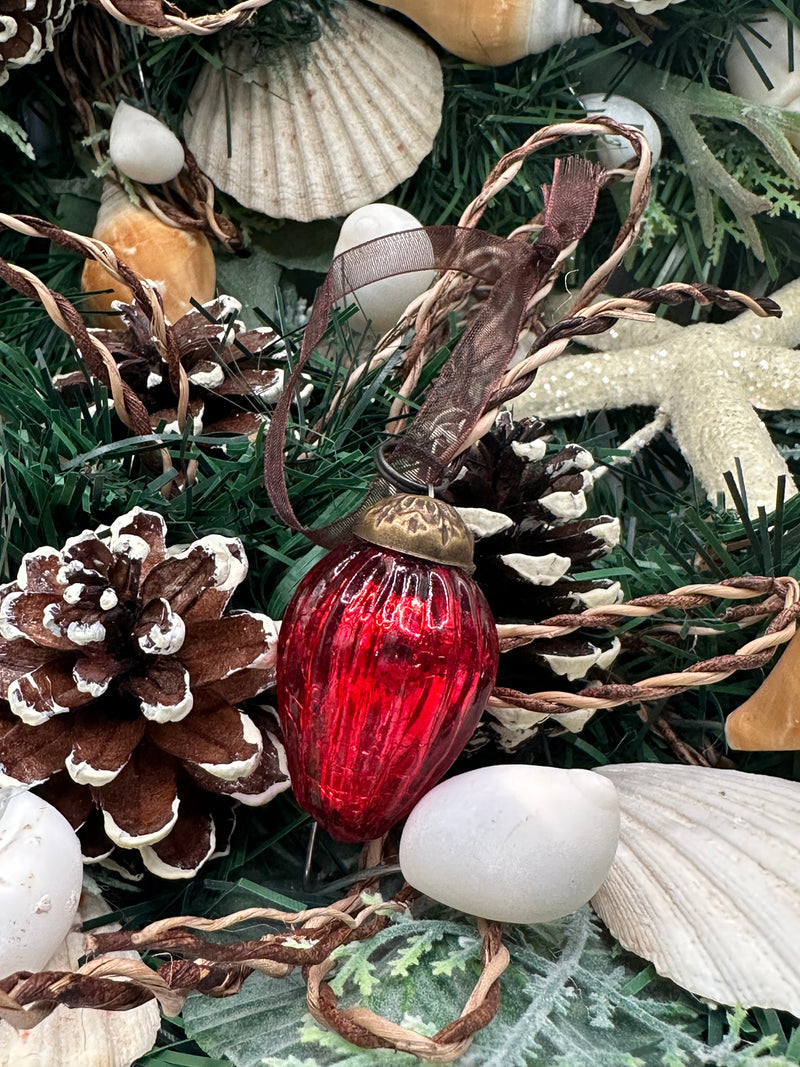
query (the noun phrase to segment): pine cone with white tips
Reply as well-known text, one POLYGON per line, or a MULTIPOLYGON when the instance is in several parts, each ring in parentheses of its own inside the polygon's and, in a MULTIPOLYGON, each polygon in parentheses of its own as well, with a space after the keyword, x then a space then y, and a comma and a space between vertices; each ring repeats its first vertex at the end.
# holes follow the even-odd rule
POLYGON ((246 714, 237 706, 274 684, 278 628, 267 616, 227 609, 232 594, 247 572, 247 560, 239 540, 209 535, 182 549, 166 549, 166 524, 160 515, 137 508, 108 527, 71 538, 60 551, 47 547, 25 555, 16 581, 0 588, 0 688, 7 698, 0 706, 0 783, 40 787, 79 832, 87 860, 106 859, 116 847, 138 850, 145 867, 164 877, 190 877, 217 849, 217 814, 230 796, 252 803, 263 803, 290 784, 275 724, 261 713, 246 714))
POLYGON ((0 87, 9 79, 8 71, 38 62, 44 55, 52 50, 55 36, 67 26, 72 14, 74 0, 4 0, 0 14, 0 87))
MULTIPOLYGON (((185 372, 188 386, 188 412, 194 434, 244 434, 254 437, 264 420, 266 406, 276 401, 283 391, 286 356, 283 342, 269 326, 246 331, 244 323, 235 318, 242 305, 230 296, 220 296, 199 309, 194 308, 173 324, 174 355, 173 360, 152 335, 150 318, 135 300, 132 304, 114 303, 125 329, 92 328, 90 332, 106 345, 115 360, 121 378, 136 393, 148 411, 153 431, 165 424, 168 431, 178 432, 180 381, 176 371, 178 362, 185 372)), ((61 391, 86 390, 85 373, 78 371, 58 376, 55 380, 61 391)))
MULTIPOLYGON (((580 445, 568 445, 554 453, 547 454, 547 426, 539 420, 525 419, 515 423, 509 412, 502 412, 492 430, 468 451, 460 473, 440 496, 457 508, 475 537, 475 579, 483 591, 498 623, 535 623, 553 615, 578 612, 590 606, 615 603, 623 597, 619 583, 606 580, 576 580, 571 573, 588 569, 591 562, 607 553, 619 541, 619 520, 610 516, 586 518, 586 492, 592 488, 593 456, 580 445)), ((497 685, 527 692, 565 688, 565 683, 583 681, 591 671, 607 669, 619 651, 618 640, 577 635, 532 643, 502 654, 497 685)), ((504 748, 513 749, 531 737, 545 717, 517 708, 491 708, 499 723, 491 725, 504 748)), ((591 715, 576 711, 558 717, 558 725, 578 732, 591 715)))

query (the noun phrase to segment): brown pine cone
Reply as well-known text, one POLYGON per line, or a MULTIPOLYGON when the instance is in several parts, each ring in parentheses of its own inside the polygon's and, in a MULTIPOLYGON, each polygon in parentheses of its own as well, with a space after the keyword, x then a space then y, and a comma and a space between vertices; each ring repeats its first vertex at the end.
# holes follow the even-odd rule
MULTIPOLYGON (((193 309, 174 323, 172 329, 180 363, 186 372, 189 388, 189 410, 195 434, 241 434, 255 436, 264 419, 264 406, 277 400, 283 391, 285 355, 283 342, 269 326, 248 331, 236 316, 242 305, 232 297, 221 296, 203 306, 204 312, 193 309)), ((140 398, 148 411, 153 429, 165 423, 168 430, 177 431, 179 382, 152 334, 148 317, 135 301, 131 305, 115 302, 125 328, 116 330, 94 329, 89 331, 107 346, 114 358, 122 378, 140 398)), ((55 383, 63 390, 86 387, 86 380, 82 371, 58 376, 55 383)))
MULTIPOLYGON (((509 412, 503 412, 490 432, 468 451, 461 471, 440 496, 457 507, 475 537, 475 579, 481 587, 499 623, 535 623, 555 614, 578 612, 590 606, 617 602, 623 597, 619 583, 606 580, 575 580, 570 573, 583 570, 619 542, 619 520, 610 516, 583 519, 587 506, 585 494, 592 486, 593 456, 581 446, 569 444, 555 454, 546 454, 547 426, 539 420, 525 419, 515 423, 509 412)), ((609 666, 619 651, 618 640, 592 636, 590 640, 578 634, 529 644, 502 654, 497 685, 527 692, 564 688, 564 682, 582 682, 593 668, 601 670, 609 666)), ((545 717, 518 708, 492 709, 499 722, 491 725, 503 747, 511 750, 531 737, 545 717)), ((560 726, 579 731, 590 716, 582 711, 557 717, 560 726)))
POLYGON ((165 548, 166 524, 160 515, 136 508, 107 527, 69 539, 61 551, 47 546, 25 556, 16 581, 0 588, 0 684, 8 702, 0 702, 0 782, 39 786, 78 830, 88 859, 104 859, 116 847, 138 850, 146 868, 164 877, 190 877, 214 852, 220 799, 230 796, 260 804, 290 785, 276 728, 266 716, 244 714, 237 705, 275 683, 277 626, 267 616, 225 609, 246 572, 247 562, 241 541, 210 534, 181 550, 165 548))
POLYGON ((66 27, 72 14, 74 0, 4 0, 0 14, 0 87, 8 80, 8 71, 38 62, 46 53, 52 50, 55 35, 66 27))

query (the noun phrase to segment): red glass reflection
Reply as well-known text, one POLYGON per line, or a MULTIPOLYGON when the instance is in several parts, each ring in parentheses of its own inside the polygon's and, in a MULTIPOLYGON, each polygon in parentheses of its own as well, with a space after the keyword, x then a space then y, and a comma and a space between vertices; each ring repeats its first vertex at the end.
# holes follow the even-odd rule
POLYGON ((298 803, 338 840, 363 841, 379 836, 405 815, 452 765, 473 732, 495 680, 499 652, 495 625, 483 594, 464 572, 354 540, 335 549, 306 575, 289 606, 281 626, 278 665, 279 708, 293 786, 298 803))

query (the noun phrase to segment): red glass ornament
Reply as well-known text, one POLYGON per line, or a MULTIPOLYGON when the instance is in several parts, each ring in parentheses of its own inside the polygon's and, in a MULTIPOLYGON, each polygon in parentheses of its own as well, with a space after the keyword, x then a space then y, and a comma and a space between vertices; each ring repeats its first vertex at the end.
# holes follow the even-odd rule
POLYGON ((464 748, 478 721, 495 680, 499 654, 496 628, 484 595, 464 571, 355 539, 335 549, 306 575, 288 608, 281 625, 277 677, 279 707, 293 789, 298 802, 336 840, 363 841, 380 836, 405 815, 444 774, 464 748))

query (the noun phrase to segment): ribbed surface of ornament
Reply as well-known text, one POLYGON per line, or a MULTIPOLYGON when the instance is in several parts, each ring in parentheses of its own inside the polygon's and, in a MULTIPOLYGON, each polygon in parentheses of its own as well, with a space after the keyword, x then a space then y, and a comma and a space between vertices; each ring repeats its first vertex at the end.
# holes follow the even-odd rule
POLYGON ((498 657, 497 631, 483 594, 464 572, 354 540, 335 549, 306 576, 288 609, 281 626, 278 677, 279 706, 293 788, 298 801, 335 839, 360 841, 378 837, 407 814, 420 797, 439 780, 463 749, 481 714, 495 679, 498 657))

